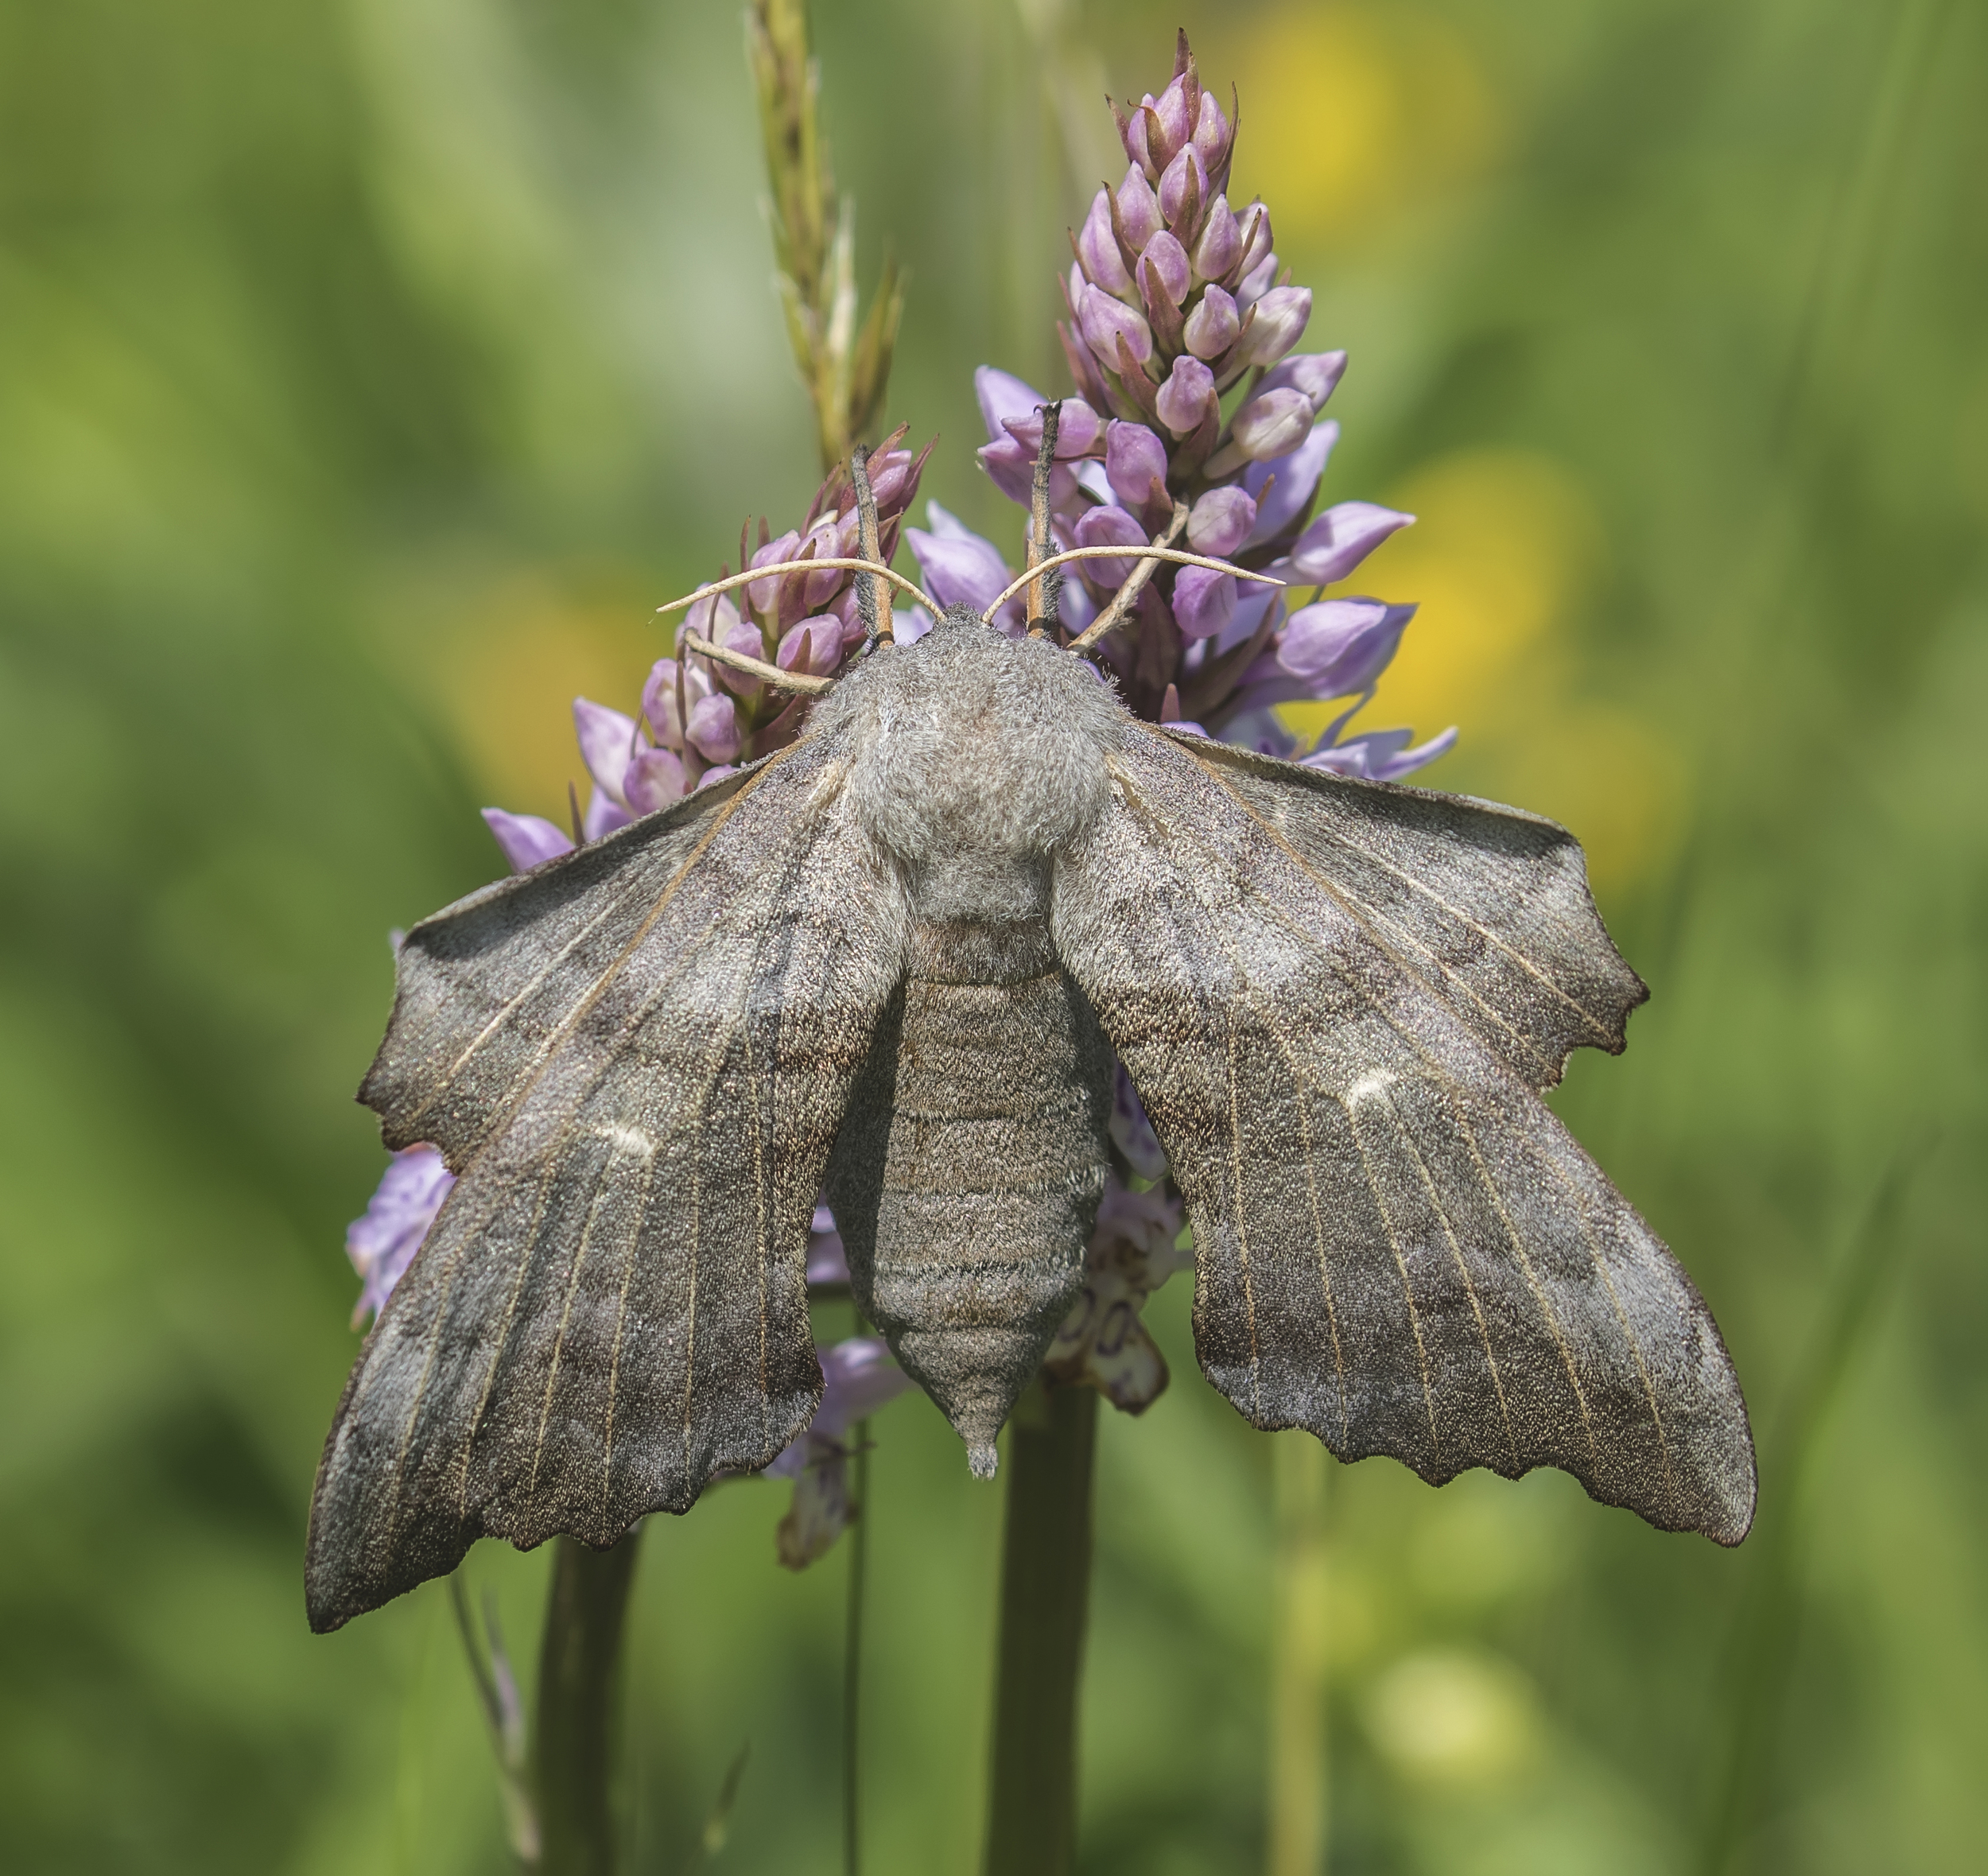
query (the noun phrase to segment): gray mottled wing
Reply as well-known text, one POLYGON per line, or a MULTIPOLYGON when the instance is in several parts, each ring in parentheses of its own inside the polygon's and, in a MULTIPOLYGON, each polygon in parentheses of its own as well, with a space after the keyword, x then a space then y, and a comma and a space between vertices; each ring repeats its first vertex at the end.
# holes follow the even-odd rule
POLYGON ((1553 821, 1479 801, 1315 771, 1204 739, 1174 741, 1276 843, 1385 946, 1437 988, 1456 1012, 1536 1089, 1555 1086, 1571 1049, 1588 1045, 1620 1053, 1628 1015, 1648 993, 1610 942, 1590 897, 1579 844, 1553 821))
POLYGON ((804 1265, 808 1225, 828 1155, 878 1014, 901 974, 904 922, 896 888, 872 868, 846 818, 840 738, 804 742, 747 775, 444 912, 407 934, 392 1026, 363 1091, 394 1144, 434 1140, 463 1175, 361 1353, 327 1442, 313 1513, 306 1587, 313 1625, 327 1629, 453 1566, 485 1532, 529 1547, 558 1532, 604 1545, 649 1511, 686 1509, 715 1470, 763 1466, 807 1424, 822 1386, 808 1327, 804 1265))
MULTIPOLYGON (((1510 1476, 1550 1464, 1656 1524, 1737 1543, 1749 1528, 1755 1487, 1752 1444, 1740 1390, 1713 1321, 1683 1270, 1493 1042, 1476 1005, 1452 1004, 1423 945, 1388 941, 1404 921, 1377 925, 1322 860, 1285 837, 1255 802, 1290 775, 1287 826, 1300 820, 1313 779, 1285 766, 1255 764, 1247 794, 1197 749, 1138 728, 1112 756, 1113 801, 1097 825, 1059 862, 1051 926, 1063 964, 1086 992, 1140 1092, 1188 1204, 1197 1244, 1196 1341, 1209 1377, 1259 1427, 1307 1427, 1344 1458, 1390 1454, 1435 1483, 1479 1465, 1510 1476)), ((1459 802, 1450 840, 1466 852, 1431 862, 1457 918, 1488 923, 1526 899, 1531 820, 1502 841, 1494 809, 1459 802)), ((1441 798, 1416 795, 1400 814, 1432 849, 1442 846, 1441 798)))

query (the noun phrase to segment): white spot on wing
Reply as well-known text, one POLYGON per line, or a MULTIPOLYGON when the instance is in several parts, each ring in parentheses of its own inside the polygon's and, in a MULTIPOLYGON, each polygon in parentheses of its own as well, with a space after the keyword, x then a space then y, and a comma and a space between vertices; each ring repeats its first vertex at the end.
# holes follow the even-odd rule
POLYGON ((1375 1071, 1361 1078, 1347 1089, 1344 1099, 1349 1108, 1363 1101, 1383 1096, 1397 1078, 1384 1071, 1375 1071))

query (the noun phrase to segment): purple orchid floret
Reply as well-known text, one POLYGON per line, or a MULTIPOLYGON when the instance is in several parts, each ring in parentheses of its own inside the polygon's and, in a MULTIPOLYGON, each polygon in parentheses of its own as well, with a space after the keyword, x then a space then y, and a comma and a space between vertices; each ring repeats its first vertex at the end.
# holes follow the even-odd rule
POLYGON ((519 872, 573 850, 573 842, 568 834, 550 821, 535 816, 511 814, 500 809, 487 807, 481 810, 482 817, 514 871, 519 872))
POLYGON ((437 1148, 420 1144, 396 1155, 390 1162, 363 1214, 348 1227, 345 1250, 363 1286, 351 1320, 355 1329, 382 1309, 424 1241, 455 1181, 437 1148))
POLYGON ((848 1495, 848 1430, 912 1385, 910 1378, 892 1360, 882 1338, 861 1335, 817 1349, 825 1379, 824 1398, 808 1428, 767 1467, 767 1474, 794 1481, 793 1501, 777 1529, 776 1544, 780 1563, 790 1570, 802 1570, 825 1554, 847 1527, 853 1512, 848 1495))

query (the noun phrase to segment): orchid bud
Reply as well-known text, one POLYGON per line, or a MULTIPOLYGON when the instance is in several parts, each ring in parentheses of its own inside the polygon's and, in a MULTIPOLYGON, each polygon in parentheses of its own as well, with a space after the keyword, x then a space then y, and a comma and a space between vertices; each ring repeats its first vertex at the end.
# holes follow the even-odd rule
MULTIPOLYGON (((1061 402, 1054 459, 1060 463, 1086 456, 1097 446, 1104 425, 1092 406, 1082 398, 1066 398, 1061 402)), ((1031 467, 1040 447, 1043 421, 1039 409, 1032 409, 1025 416, 1005 418, 1003 426, 1005 434, 1027 452, 1031 467)))
POLYGON ((1264 378, 1258 387, 1260 391, 1288 386, 1302 390, 1317 411, 1329 398, 1345 371, 1347 355, 1343 350, 1320 353, 1287 356, 1264 378))
POLYGON ((626 806, 622 791, 622 777, 639 740, 637 725, 633 718, 582 697, 575 697, 573 708, 581 758, 595 783, 616 803, 626 806))
MULTIPOLYGON (((765 646, 759 628, 749 620, 736 622, 721 637, 713 641, 727 649, 755 658, 763 658, 765 646)), ((741 697, 755 697, 762 689, 762 679, 713 660, 712 675, 722 686, 741 697)))
MULTIPOLYGON (((754 568, 780 563, 794 558, 802 538, 797 532, 790 530, 760 547, 753 553, 750 565, 754 568)), ((744 588, 752 610, 763 614, 771 612, 778 604, 782 581, 779 578, 755 581, 744 588)))
MULTIPOLYGON (((875 501, 881 516, 901 509, 910 498, 912 470, 917 458, 909 450, 897 450, 870 461, 868 469, 875 501)), ((847 513, 854 515, 853 504, 847 513)))
POLYGON ((1241 252, 1242 238, 1241 229, 1224 194, 1217 194, 1209 207, 1193 255, 1194 272, 1201 279, 1216 280, 1225 275, 1241 252))
POLYGON ((1252 203, 1240 219, 1240 250, 1231 269, 1244 276, 1250 274, 1272 251, 1273 243, 1270 219, 1267 208, 1260 201, 1252 203))
POLYGON ((732 697, 716 692, 697 702, 691 709, 686 730, 687 739, 711 763, 735 763, 740 749, 740 738, 736 710, 732 697))
POLYGON ((1112 490, 1128 508, 1136 511, 1164 498, 1167 464, 1167 449, 1159 438, 1145 425, 1116 419, 1108 425, 1105 472, 1112 490), (1157 496, 1152 485, 1160 485, 1157 496))
MULTIPOLYGON (((666 658, 656 662, 643 691, 643 713, 658 742, 672 749, 681 751, 684 745, 683 729, 678 708, 678 662, 676 659, 666 658)), ((692 705, 710 692, 709 683, 703 671, 693 665, 684 671, 684 685, 687 701, 692 705)))
POLYGON ((1225 174, 1233 145, 1233 131, 1229 119, 1209 91, 1204 90, 1199 95, 1198 111, 1193 132, 1193 142, 1209 177, 1220 180, 1225 174))
POLYGON ((1153 161, 1148 145, 1147 108, 1153 103, 1149 94, 1140 106, 1136 107, 1128 115, 1121 113, 1116 103, 1112 107, 1122 144, 1130 162, 1151 177, 1157 177, 1163 165, 1153 161))
POLYGON ((1303 681, 1311 696, 1323 698, 1353 694, 1370 686, 1396 655, 1403 632, 1416 610, 1414 605, 1389 605, 1376 600, 1362 599, 1330 600, 1301 608, 1290 616, 1274 651, 1276 671, 1303 681))
POLYGON ((1341 433, 1335 420, 1316 424, 1295 449, 1282 456, 1252 464, 1244 472, 1241 484, 1258 502, 1258 513, 1249 545, 1276 539, 1308 507, 1326 461, 1341 433))
POLYGON ((1136 166, 1129 169, 1116 195, 1120 227, 1128 249, 1135 254, 1143 252, 1147 243, 1164 225, 1159 200, 1143 173, 1136 166))
POLYGON ((568 833, 540 817, 514 814, 491 806, 481 810, 482 817, 514 872, 522 872, 539 864, 573 851, 573 843, 568 833))
POLYGON ((1138 264, 1137 275, 1140 293, 1150 309, 1162 295, 1169 306, 1178 306, 1184 299, 1191 282, 1191 267, 1186 250, 1171 233, 1163 229, 1149 240, 1138 264))
POLYGON ((1208 490, 1195 502, 1186 528, 1189 544, 1195 552, 1221 558, 1232 554, 1248 537, 1256 522, 1257 506, 1253 498, 1241 486, 1230 485, 1208 490))
POLYGON ((1119 340, 1122 338, 1135 361, 1143 364, 1152 356, 1151 332, 1144 318, 1095 286, 1086 286, 1079 312, 1080 325, 1085 339, 1093 352, 1110 368, 1117 368, 1119 340))
POLYGON ((806 674, 824 675, 832 671, 841 660, 841 623, 832 616, 818 615, 798 623, 783 635, 776 653, 776 662, 782 670, 799 670, 806 674))
POLYGON ((1039 406, 1048 401, 1042 394, 1015 375, 989 366, 980 366, 974 374, 975 394, 989 441, 999 444, 1007 435, 1004 426, 1008 419, 1027 419, 1039 406))
POLYGON ((1298 574, 1307 583, 1325 586, 1344 579, 1380 544, 1400 529, 1411 524, 1415 517, 1369 503, 1354 501, 1339 503, 1315 518, 1304 530, 1291 549, 1290 557, 1298 574))
MULTIPOLYGON (((1138 519, 1122 507, 1105 505, 1089 509, 1076 524, 1074 544, 1081 546, 1116 546, 1140 548, 1147 545, 1147 537, 1138 519)), ((1097 584, 1107 590, 1114 590, 1129 577, 1136 561, 1136 556, 1123 559, 1103 557, 1079 563, 1097 584)))
POLYGON ((1310 318, 1312 301, 1310 289, 1282 286, 1268 290, 1256 304, 1256 317, 1248 332, 1243 334, 1237 361, 1253 365, 1272 365, 1282 358, 1299 341, 1310 318))
POLYGON ((1032 481, 1035 454, 1010 436, 1004 435, 1000 441, 982 447, 977 453, 980 464, 1000 491, 1011 500, 1027 507, 1032 499, 1032 481))
POLYGON ((1199 425, 1206 412, 1216 400, 1213 375, 1209 367, 1199 359, 1185 355, 1175 359, 1170 375, 1156 394, 1156 410, 1160 419, 1175 436, 1187 436, 1199 425))
POLYGON ((1190 144, 1178 151, 1163 173, 1159 190, 1159 204, 1162 214, 1171 225, 1198 219, 1201 205, 1207 201, 1210 193, 1206 174, 1199 153, 1190 144))
POLYGON ((1233 574, 1210 569, 1189 566, 1182 568, 1176 579, 1172 602, 1173 614, 1182 635, 1190 639, 1213 639, 1220 634, 1229 623, 1237 604, 1237 584, 1233 574))
POLYGON ((1087 279, 1115 295, 1130 292, 1132 284, 1112 227, 1109 192, 1101 187, 1093 201, 1077 240, 1077 254, 1087 279))
POLYGON ((1314 417, 1310 404, 1301 392, 1287 388, 1257 394, 1237 411, 1231 427, 1232 442, 1248 460, 1260 460, 1283 454, 1295 448, 1310 431, 1314 417))
POLYGON ((1157 121, 1157 130, 1149 124, 1147 139, 1148 152, 1163 171, 1191 137, 1193 125, 1183 75, 1171 80, 1156 100, 1147 99, 1147 105, 1157 121))
POLYGON ((639 815, 655 812, 681 798, 684 792, 685 772, 680 757, 667 749, 643 749, 628 763, 623 780, 623 792, 630 808, 639 815))
POLYGON ((1233 345, 1241 330, 1241 317, 1233 297, 1219 285, 1210 284, 1204 290, 1202 297, 1186 320, 1183 335, 1189 350, 1198 359, 1212 360, 1220 357, 1233 345))
POLYGON ((1245 309, 1253 305, 1272 289, 1279 271, 1279 259, 1272 251, 1244 274, 1236 289, 1237 305, 1245 309))

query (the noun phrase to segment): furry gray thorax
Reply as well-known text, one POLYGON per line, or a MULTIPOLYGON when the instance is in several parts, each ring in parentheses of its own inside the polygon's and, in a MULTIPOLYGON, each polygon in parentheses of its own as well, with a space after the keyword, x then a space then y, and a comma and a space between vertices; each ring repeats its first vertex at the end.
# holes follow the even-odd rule
POLYGON ((856 1300, 965 1438, 976 1472, 992 1472, 994 1436, 1081 1289, 1085 1248, 1105 1181, 1111 1055, 1088 1002, 1059 968, 1048 933, 1049 895, 1054 859, 1096 821, 1109 794, 1105 755, 1123 736, 1125 712, 1089 667, 1045 640, 1009 640, 956 607, 922 640, 879 651, 857 667, 816 710, 810 734, 853 732, 847 808, 883 861, 903 880, 911 917, 905 980, 879 1027, 829 1170, 829 1194, 848 1249, 856 1300))

